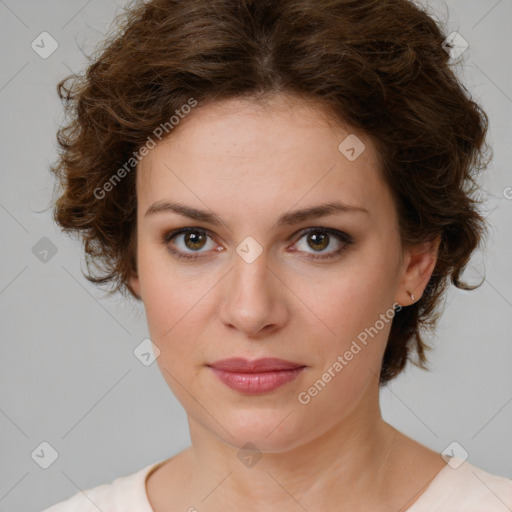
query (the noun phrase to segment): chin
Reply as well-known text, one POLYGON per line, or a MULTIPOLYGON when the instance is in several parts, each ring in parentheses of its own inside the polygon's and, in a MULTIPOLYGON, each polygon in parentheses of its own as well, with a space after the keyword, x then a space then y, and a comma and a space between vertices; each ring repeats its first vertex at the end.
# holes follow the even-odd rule
POLYGON ((276 453, 291 450, 304 442, 305 431, 303 421, 294 413, 290 413, 292 409, 280 408, 281 409, 263 411, 259 409, 242 411, 238 410, 234 416, 225 415, 223 420, 217 417, 221 425, 225 425, 231 436, 217 425, 213 425, 209 422, 210 426, 218 437, 227 443, 238 449, 243 449, 249 444, 254 446, 259 452, 271 452, 276 453))

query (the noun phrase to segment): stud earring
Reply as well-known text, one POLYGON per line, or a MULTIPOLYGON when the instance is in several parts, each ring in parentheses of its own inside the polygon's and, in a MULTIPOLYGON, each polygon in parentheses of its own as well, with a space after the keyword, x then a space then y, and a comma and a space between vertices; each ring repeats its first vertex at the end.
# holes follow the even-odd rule
POLYGON ((409 292, 408 291, 409 295, 410 293, 411 299, 414 303, 415 300, 415 297, 413 293, 409 292))

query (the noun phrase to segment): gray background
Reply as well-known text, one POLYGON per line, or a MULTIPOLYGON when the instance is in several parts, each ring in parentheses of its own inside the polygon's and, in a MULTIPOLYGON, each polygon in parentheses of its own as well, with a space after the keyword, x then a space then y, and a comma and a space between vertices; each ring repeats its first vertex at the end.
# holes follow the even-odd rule
MULTIPOLYGON (((186 416, 161 376, 156 364, 146 367, 132 353, 148 334, 142 305, 115 298, 108 299, 80 274, 84 264, 80 244, 54 227, 48 207, 54 185, 47 166, 56 158, 55 133, 63 118, 54 85, 70 71, 79 71, 86 63, 82 50, 89 52, 104 33, 122 4, 103 0, 81 1, 47 0, 0 0, 1 64, 0 68, 1 140, 0 222, 2 229, 0 289, 1 324, 0 389, 0 511, 39 511, 82 490, 133 472, 175 453, 190 444, 186 416), (51 56, 44 60, 30 46, 42 31, 48 31, 60 46, 51 56), (47 469, 41 468, 32 454, 45 440, 58 452, 58 459, 47 469), (44 236, 53 242, 57 252, 46 257, 38 250, 44 236)), ((446 34, 457 30, 470 44, 462 56, 459 73, 467 87, 488 113, 491 124, 489 138, 494 148, 494 160, 482 182, 492 229, 485 254, 477 254, 465 276, 474 283, 485 270, 487 280, 477 291, 465 292, 451 288, 446 301, 446 309, 433 340, 436 350, 430 355, 430 373, 412 367, 382 392, 382 408, 385 419, 408 435, 440 452, 455 440, 469 453, 469 461, 487 471, 512 478, 512 373, 509 366, 512 359, 512 274, 510 270, 512 201, 506 197, 507 187, 512 187, 512 129, 512 79, 511 38, 512 0, 452 0, 428 3, 446 23, 446 34)))

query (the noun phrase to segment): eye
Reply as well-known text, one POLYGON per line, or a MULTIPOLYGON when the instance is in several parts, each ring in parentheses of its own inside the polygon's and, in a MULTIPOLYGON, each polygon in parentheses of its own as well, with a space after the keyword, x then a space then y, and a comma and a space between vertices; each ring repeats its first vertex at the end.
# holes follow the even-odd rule
MULTIPOLYGON (((298 242, 305 238, 306 244, 298 244, 295 242, 294 248, 290 252, 297 252, 297 246, 303 245, 298 250, 300 252, 306 252, 311 259, 327 259, 332 258, 342 253, 353 241, 351 237, 346 233, 329 228, 315 227, 305 229, 299 233, 298 242), (329 252, 324 250, 333 244, 335 249, 329 252), (308 251, 308 247, 313 249, 313 253, 308 251), (336 243, 332 243, 333 237, 336 243)), ((210 247, 208 247, 208 239, 212 237, 209 231, 200 228, 186 227, 162 235, 162 242, 168 249, 171 253, 179 258, 183 258, 191 260, 204 256, 205 253, 215 250, 216 244, 212 241, 210 247)))
POLYGON ((300 233, 299 243, 303 239, 305 239, 305 243, 301 245, 296 243, 296 247, 298 246, 300 251, 306 252, 314 259, 325 259, 332 258, 342 253, 353 241, 351 237, 346 233, 329 228, 313 227, 305 230, 300 233), (328 247, 334 245, 334 249, 329 252, 323 251, 328 247), (313 254, 307 251, 308 248, 313 248, 313 254), (333 245, 332 241, 333 236, 336 241, 333 245))
POLYGON ((201 255, 196 255, 192 253, 203 253, 213 249, 211 247, 204 251, 200 250, 207 247, 207 239, 211 237, 208 232, 203 229, 187 227, 169 233, 165 233, 162 238, 162 242, 167 246, 170 252, 174 254, 179 258, 195 259, 201 255), (177 243, 172 240, 177 239, 177 243), (178 249, 174 247, 178 245, 178 249))

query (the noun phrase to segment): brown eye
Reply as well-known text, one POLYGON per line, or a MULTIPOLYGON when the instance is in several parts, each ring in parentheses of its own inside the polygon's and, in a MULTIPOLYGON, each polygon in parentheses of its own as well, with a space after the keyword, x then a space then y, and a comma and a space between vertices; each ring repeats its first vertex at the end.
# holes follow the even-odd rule
POLYGON ((211 242, 211 247, 207 248, 207 250, 201 250, 208 246, 208 239, 211 238, 207 231, 197 228, 182 228, 182 229, 167 233, 162 236, 162 241, 167 247, 170 252, 180 258, 194 259, 203 256, 208 252, 215 247, 215 243, 211 242))
POLYGON ((196 250, 201 249, 205 245, 206 239, 206 234, 198 234, 198 232, 192 232, 190 233, 185 233, 183 240, 186 247, 192 250, 196 250))
POLYGON ((310 228, 301 232, 300 237, 295 245, 298 250, 309 254, 312 259, 326 259, 334 257, 342 253, 353 241, 351 237, 346 233, 328 228, 310 228), (301 239, 305 239, 305 244, 300 244, 301 239), (331 246, 331 251, 325 250, 331 246))
MULTIPOLYGON (((344 251, 353 243, 351 236, 343 232, 329 228, 309 228, 302 231, 298 239, 292 252, 305 252, 312 259, 329 259, 341 254, 344 251), (299 243, 305 238, 305 244, 299 243), (327 251, 328 247, 332 250, 327 251)), ((199 228, 186 227, 162 235, 162 243, 168 248, 169 252, 177 257, 192 260, 197 258, 206 257, 208 253, 215 249, 216 245, 212 238, 212 235, 206 230, 199 228), (211 246, 208 248, 208 239, 211 239, 211 246)))
POLYGON ((329 244, 330 240, 328 235, 316 233, 311 233, 307 235, 307 242, 309 246, 316 250, 322 250, 326 248, 329 244))

